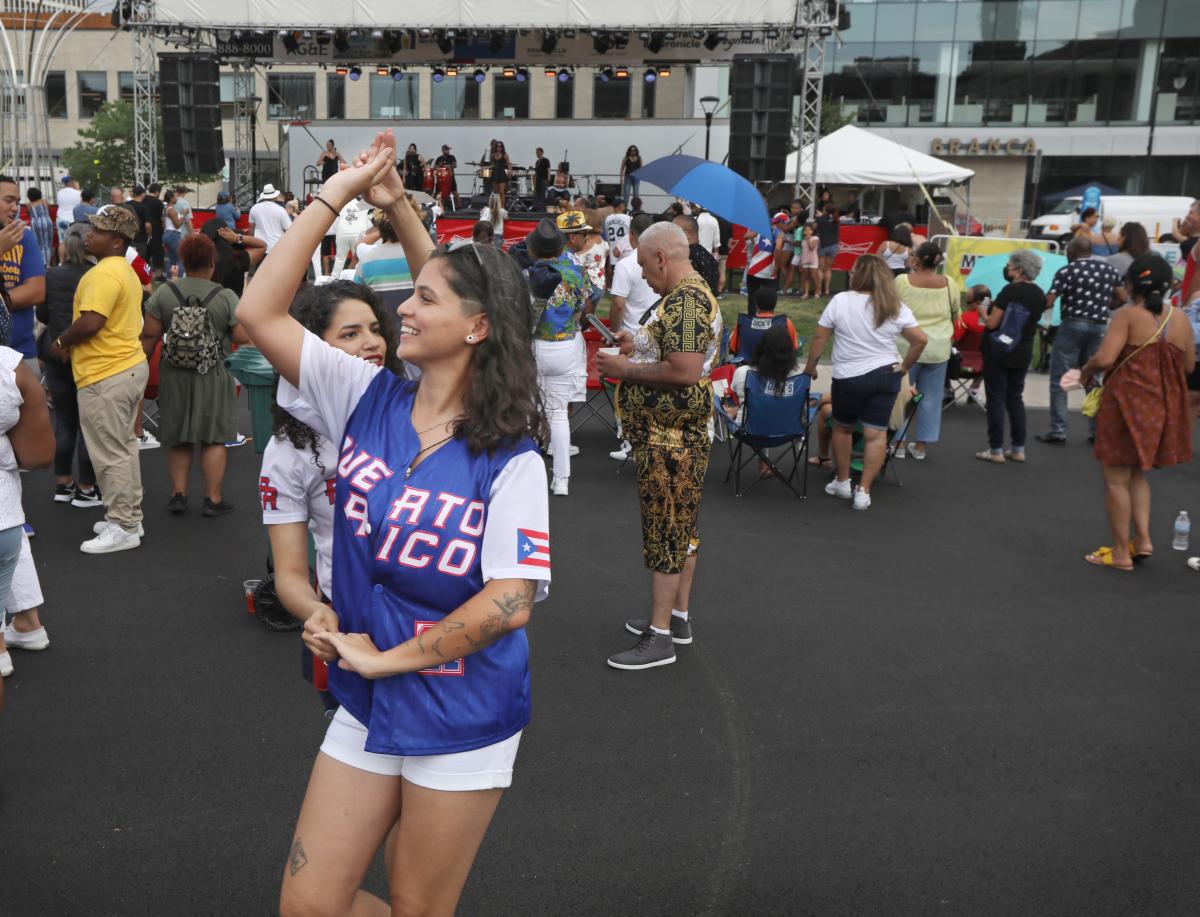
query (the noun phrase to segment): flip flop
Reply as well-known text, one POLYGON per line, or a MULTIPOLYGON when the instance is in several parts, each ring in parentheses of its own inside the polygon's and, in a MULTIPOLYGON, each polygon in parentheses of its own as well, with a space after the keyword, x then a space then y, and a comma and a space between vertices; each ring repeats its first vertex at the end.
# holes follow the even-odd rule
POLYGON ((1115 565, 1113 560, 1112 547, 1102 546, 1084 557, 1087 563, 1094 565, 1106 567, 1123 572, 1130 572, 1134 569, 1132 563, 1127 567, 1115 565))

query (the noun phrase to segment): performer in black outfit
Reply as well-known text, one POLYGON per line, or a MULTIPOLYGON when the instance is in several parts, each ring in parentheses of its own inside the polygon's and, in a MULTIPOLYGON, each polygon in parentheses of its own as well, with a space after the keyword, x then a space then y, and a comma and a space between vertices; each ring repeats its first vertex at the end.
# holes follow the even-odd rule
POLYGON ((448 167, 451 171, 450 197, 442 197, 441 204, 444 210, 454 209, 454 200, 457 200, 458 192, 456 177, 457 161, 449 145, 442 145, 440 155, 434 160, 434 168, 448 167))
POLYGON ((325 148, 318 158, 316 165, 321 169, 322 184, 339 171, 339 164, 345 162, 344 158, 336 148, 334 140, 329 139, 325 148))
POLYGON ((491 180, 493 193, 498 194, 500 198, 500 204, 502 208, 505 206, 508 181, 512 166, 502 141, 495 141, 495 145, 491 156, 492 172, 491 180))
POLYGON ((424 163, 418 152, 416 144, 412 143, 408 146, 404 160, 404 183, 407 190, 416 191, 422 191, 424 183, 424 163))
POLYGON ((540 147, 535 149, 534 180, 534 210, 539 211, 544 209, 546 192, 549 182, 551 164, 549 159, 544 154, 544 150, 540 147))

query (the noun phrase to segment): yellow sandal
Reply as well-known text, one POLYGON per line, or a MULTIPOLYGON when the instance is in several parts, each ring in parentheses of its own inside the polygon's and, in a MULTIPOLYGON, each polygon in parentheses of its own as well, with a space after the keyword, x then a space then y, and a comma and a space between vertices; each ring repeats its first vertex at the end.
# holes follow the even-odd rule
POLYGON ((1085 561, 1093 565, 1107 567, 1111 569, 1123 572, 1131 572, 1133 569, 1132 561, 1128 567, 1118 565, 1114 564, 1112 547, 1102 546, 1097 548, 1093 553, 1084 556, 1085 561))

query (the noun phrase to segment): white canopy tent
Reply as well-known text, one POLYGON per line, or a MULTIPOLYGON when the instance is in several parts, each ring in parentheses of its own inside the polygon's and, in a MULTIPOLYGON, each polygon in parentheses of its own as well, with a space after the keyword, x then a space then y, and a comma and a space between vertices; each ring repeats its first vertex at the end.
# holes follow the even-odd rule
MULTIPOLYGON (((969 180, 974 174, 972 170, 960 167, 907 147, 879 135, 848 124, 820 140, 817 145, 816 180, 818 184, 838 184, 900 186, 922 184, 929 186, 956 184, 969 180)), ((796 183, 799 150, 790 154, 787 161, 786 182, 796 183)), ((808 175, 799 177, 801 181, 808 181, 808 175)))

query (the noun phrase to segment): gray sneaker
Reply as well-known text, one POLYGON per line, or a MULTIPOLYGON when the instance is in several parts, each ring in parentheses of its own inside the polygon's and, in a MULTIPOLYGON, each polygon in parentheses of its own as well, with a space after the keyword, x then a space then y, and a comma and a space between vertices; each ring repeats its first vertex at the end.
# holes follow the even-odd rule
POLYGON ((611 667, 627 670, 638 670, 670 664, 676 661, 674 647, 669 637, 649 631, 641 636, 637 644, 631 649, 608 658, 607 663, 611 667))
MULTIPOLYGON (((689 620, 682 619, 672 614, 670 630, 673 643, 683 645, 690 644, 693 639, 689 620)), ((649 620, 641 619, 627 620, 625 626, 626 630, 635 635, 642 636, 649 630, 650 624, 649 620)))

